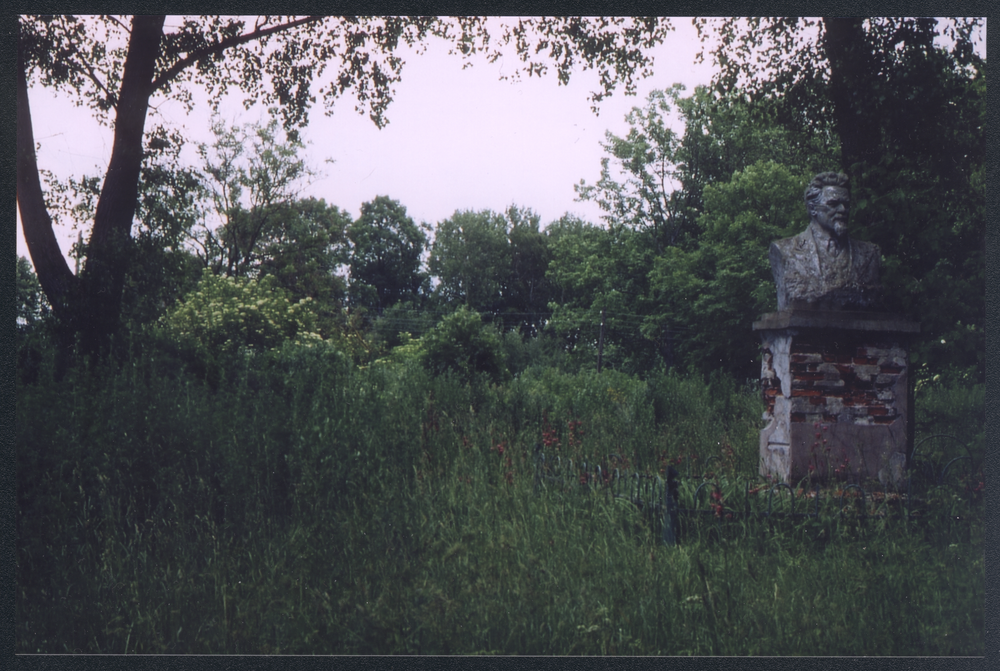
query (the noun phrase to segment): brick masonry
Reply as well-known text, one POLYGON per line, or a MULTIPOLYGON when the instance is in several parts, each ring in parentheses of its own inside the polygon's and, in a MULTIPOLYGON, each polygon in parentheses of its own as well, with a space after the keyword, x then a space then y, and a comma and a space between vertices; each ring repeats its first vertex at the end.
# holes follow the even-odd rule
MULTIPOLYGON (((767 407, 763 418, 768 422, 761 434, 761 472, 791 483, 809 475, 823 479, 857 480, 876 477, 894 452, 908 453, 909 414, 907 334, 915 330, 910 322, 903 333, 866 329, 855 314, 850 326, 863 328, 837 328, 836 314, 814 327, 780 328, 760 328, 765 323, 754 324, 762 339, 762 392, 767 407)), ((883 319, 875 324, 882 328, 887 322, 883 319)))

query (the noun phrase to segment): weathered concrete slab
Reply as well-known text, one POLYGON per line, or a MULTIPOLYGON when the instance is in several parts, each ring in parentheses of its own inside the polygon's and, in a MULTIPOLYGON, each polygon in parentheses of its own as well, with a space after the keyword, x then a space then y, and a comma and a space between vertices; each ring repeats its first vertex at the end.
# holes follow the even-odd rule
POLYGON ((792 309, 762 315, 759 320, 753 323, 753 330, 757 331, 773 329, 782 329, 798 327, 805 328, 849 330, 872 332, 903 333, 918 333, 920 329, 919 323, 907 319, 901 315, 890 313, 879 313, 854 311, 817 310, 803 309, 792 309))

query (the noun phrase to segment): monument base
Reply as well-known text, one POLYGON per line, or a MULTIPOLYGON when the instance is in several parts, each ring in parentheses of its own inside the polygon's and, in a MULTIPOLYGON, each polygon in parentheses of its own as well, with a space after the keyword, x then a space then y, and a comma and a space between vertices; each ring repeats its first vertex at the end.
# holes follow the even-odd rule
POLYGON ((760 473, 793 484, 806 477, 858 481, 885 476, 892 464, 895 470, 911 449, 912 400, 909 394, 908 348, 910 334, 919 332, 919 324, 891 314, 842 311, 794 310, 765 314, 752 327, 761 334, 762 346, 762 390, 766 406, 764 417, 767 423, 760 435, 760 473))

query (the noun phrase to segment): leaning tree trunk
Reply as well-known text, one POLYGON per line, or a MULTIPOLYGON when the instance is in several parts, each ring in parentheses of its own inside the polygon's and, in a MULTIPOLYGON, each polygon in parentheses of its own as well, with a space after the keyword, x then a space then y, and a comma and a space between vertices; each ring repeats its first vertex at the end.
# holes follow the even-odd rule
POLYGON ((57 318, 62 322, 67 323, 72 321, 71 311, 74 304, 74 296, 79 288, 79 283, 63 255, 53 230, 51 218, 47 210, 37 165, 28 92, 26 66, 19 44, 16 89, 16 174, 17 205, 26 244, 40 284, 57 318))
POLYGON ((82 277, 74 276, 58 244, 46 206, 37 164, 28 94, 26 61, 19 47, 17 83, 17 202, 26 244, 42 288, 66 334, 79 333, 84 351, 95 353, 105 351, 119 325, 124 283, 128 268, 132 221, 137 204, 138 184, 143 153, 143 134, 149 99, 154 89, 153 80, 165 16, 137 16, 133 20, 117 104, 112 154, 97 206, 82 277))
POLYGON ((140 171, 143 155, 143 135, 165 16, 137 16, 133 18, 128 50, 123 70, 121 87, 117 102, 112 153, 96 209, 92 232, 87 251, 87 259, 82 273, 83 311, 79 316, 81 342, 86 352, 104 351, 119 326, 125 277, 128 269, 132 222, 136 209, 140 171))

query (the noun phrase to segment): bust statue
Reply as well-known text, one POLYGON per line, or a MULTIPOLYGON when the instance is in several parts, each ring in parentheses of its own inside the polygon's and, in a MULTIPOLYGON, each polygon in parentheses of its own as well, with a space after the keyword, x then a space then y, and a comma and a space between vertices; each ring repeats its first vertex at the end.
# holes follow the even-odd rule
POLYGON ((793 237, 772 242, 769 249, 769 257, 776 286, 779 311, 795 308, 849 310, 878 308, 881 301, 881 288, 879 283, 880 249, 876 244, 851 239, 847 234, 850 199, 848 178, 840 173, 826 172, 815 176, 805 190, 805 201, 810 221, 805 231, 793 237))

